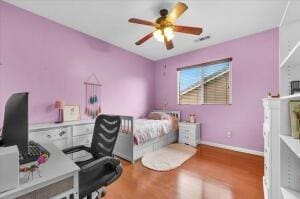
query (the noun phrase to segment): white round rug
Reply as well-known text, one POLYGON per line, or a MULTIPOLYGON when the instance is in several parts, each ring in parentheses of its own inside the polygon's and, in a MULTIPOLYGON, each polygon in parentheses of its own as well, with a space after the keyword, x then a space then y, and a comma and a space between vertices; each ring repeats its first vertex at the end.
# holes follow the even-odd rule
POLYGON ((144 166, 150 169, 157 171, 166 171, 174 169, 180 166, 181 165, 190 158, 196 153, 196 149, 190 146, 183 144, 175 143, 153 152, 148 153, 144 155, 141 161, 144 166))

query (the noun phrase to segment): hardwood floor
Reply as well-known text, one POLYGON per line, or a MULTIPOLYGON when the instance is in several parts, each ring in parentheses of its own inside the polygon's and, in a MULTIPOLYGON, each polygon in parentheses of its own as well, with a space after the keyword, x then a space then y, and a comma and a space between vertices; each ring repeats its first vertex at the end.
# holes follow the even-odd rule
POLYGON ((133 165, 125 161, 122 161, 123 167, 123 173, 121 177, 107 188, 107 194, 105 199, 263 199, 262 181, 263 171, 263 157, 256 156, 217 148, 203 145, 198 147, 197 154, 185 163, 179 168, 166 172, 158 172, 150 170, 142 166, 140 160, 133 165))

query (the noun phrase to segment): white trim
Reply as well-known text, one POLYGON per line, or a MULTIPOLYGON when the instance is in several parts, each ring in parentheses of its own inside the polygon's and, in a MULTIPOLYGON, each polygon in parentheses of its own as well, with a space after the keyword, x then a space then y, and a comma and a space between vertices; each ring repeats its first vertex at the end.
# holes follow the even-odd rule
POLYGON ((217 143, 210 142, 206 141, 200 141, 200 144, 212 146, 216 147, 230 150, 239 152, 246 153, 259 156, 264 156, 264 153, 260 151, 253 150, 237 147, 226 145, 221 144, 217 143))
POLYGON ((291 2, 291 0, 289 0, 286 5, 283 15, 280 21, 279 27, 280 27, 284 24, 284 20, 287 14, 287 12, 291 2))

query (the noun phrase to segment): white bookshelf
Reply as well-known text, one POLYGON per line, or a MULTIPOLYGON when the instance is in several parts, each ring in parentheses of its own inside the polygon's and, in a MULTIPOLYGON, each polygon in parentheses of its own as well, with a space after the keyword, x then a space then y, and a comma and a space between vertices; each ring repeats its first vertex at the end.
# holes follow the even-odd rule
POLYGON ((281 140, 284 142, 295 155, 300 158, 300 139, 296 139, 291 136, 285 135, 280 135, 281 140))
POLYGON ((300 41, 298 41, 295 46, 290 48, 289 52, 286 53, 288 53, 281 63, 280 66, 281 67, 283 67, 291 65, 300 65, 300 41))
POLYGON ((281 193, 282 191, 283 197, 285 199, 299 199, 300 197, 300 192, 295 192, 295 191, 284 188, 281 188, 281 193))
POLYGON ((299 15, 300 5, 299 0, 288 0, 286 8, 284 15, 283 15, 281 20, 280 27, 291 24, 297 21, 299 21, 299 15))
POLYGON ((289 101, 294 100, 300 100, 300 94, 291 94, 290 81, 300 81, 300 0, 289 0, 279 28, 280 38, 280 95, 281 93, 280 102, 280 134, 278 139, 280 139, 280 154, 278 154, 280 161, 280 183, 281 196, 278 196, 278 199, 300 199, 300 139, 294 139, 291 135, 290 118, 289 101))
POLYGON ((281 97, 280 96, 280 100, 300 100, 300 93, 298 93, 296 94, 288 95, 281 97))

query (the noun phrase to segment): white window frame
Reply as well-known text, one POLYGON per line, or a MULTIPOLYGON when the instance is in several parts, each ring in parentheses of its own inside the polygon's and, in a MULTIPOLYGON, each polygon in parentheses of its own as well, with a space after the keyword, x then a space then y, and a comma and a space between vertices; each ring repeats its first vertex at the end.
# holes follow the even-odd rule
MULTIPOLYGON (((180 103, 180 71, 182 68, 186 68, 187 67, 182 67, 177 69, 177 104, 180 105, 217 105, 223 105, 227 106, 228 105, 232 105, 233 101, 233 97, 232 80, 233 80, 232 77, 232 58, 227 58, 229 63, 229 83, 228 87, 229 91, 229 100, 228 104, 220 103, 204 103, 204 84, 201 85, 201 96, 200 94, 201 99, 199 104, 193 104, 183 103, 185 104, 180 103)), ((203 66, 208 65, 210 65, 210 62, 206 62, 208 63, 204 63, 203 66)), ((218 60, 218 61, 227 60, 225 59, 220 59, 222 60, 218 60)), ((187 66, 192 68, 193 66, 187 66)), ((198 66, 196 65, 194 66, 196 67, 198 66)), ((198 64, 201 65, 203 64, 198 64)), ((200 65, 199 67, 201 67, 200 65)))

